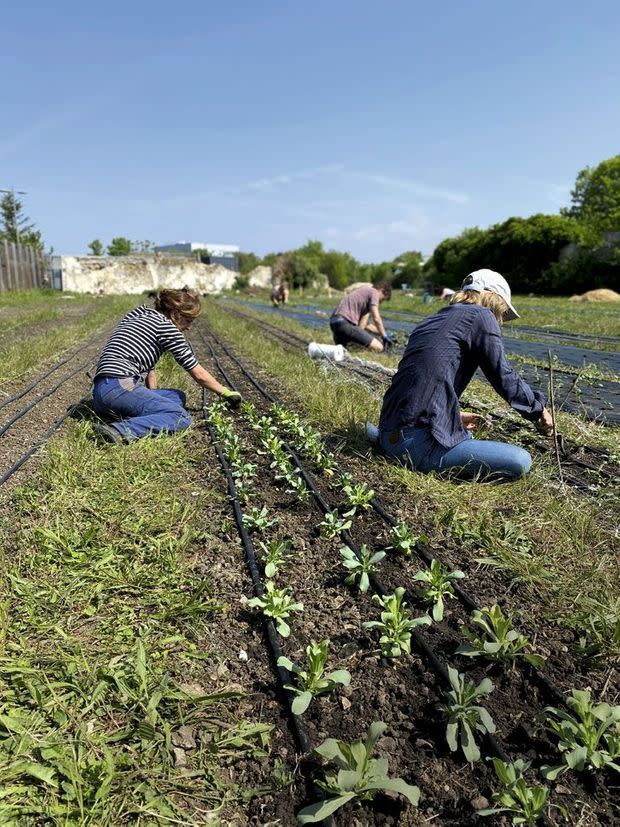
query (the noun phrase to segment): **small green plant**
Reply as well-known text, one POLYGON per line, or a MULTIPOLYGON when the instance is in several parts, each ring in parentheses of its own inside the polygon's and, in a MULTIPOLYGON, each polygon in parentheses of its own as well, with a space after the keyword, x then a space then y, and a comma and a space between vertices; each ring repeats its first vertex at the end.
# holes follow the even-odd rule
POLYGON ((347 498, 349 509, 344 516, 353 516, 356 512, 357 508, 368 509, 375 493, 373 489, 369 488, 367 484, 362 482, 345 486, 343 490, 347 498))
POLYGON ((476 703, 479 698, 490 693, 493 689, 493 683, 487 678, 483 679, 477 686, 473 682, 469 681, 455 669, 449 666, 448 671, 449 679, 452 689, 445 694, 446 702, 438 707, 448 718, 448 722, 446 730, 446 739, 451 751, 457 752, 459 743, 467 761, 471 763, 480 760, 480 751, 475 741, 474 730, 483 734, 493 734, 496 730, 495 725, 487 710, 476 703))
POLYGON ((300 473, 299 472, 292 471, 287 474, 285 478, 288 486, 285 492, 295 494, 301 503, 307 503, 310 495, 310 491, 300 473))
POLYGON ((342 531, 348 530, 351 526, 351 520, 346 520, 341 517, 336 509, 325 514, 323 521, 319 525, 321 536, 325 538, 330 539, 339 536, 342 531))
POLYGON ((587 768, 593 770, 607 767, 620 772, 620 705, 612 706, 606 703, 593 704, 589 690, 572 690, 566 704, 574 711, 574 715, 561 709, 548 706, 545 710, 559 720, 548 719, 549 729, 559 737, 558 747, 562 755, 562 764, 555 766, 543 766, 541 771, 547 780, 555 780, 560 775, 570 769, 581 771, 587 768))
POLYGON ((308 666, 307 670, 303 670, 287 658, 283 656, 279 657, 277 662, 278 666, 282 666, 294 675, 295 685, 285 684, 285 688, 295 695, 291 705, 292 712, 296 715, 302 715, 307 709, 312 699, 319 695, 329 693, 335 690, 338 684, 345 686, 350 684, 351 674, 346 670, 336 670, 324 675, 325 668, 328 656, 328 649, 330 641, 326 639, 319 643, 312 641, 306 648, 307 662, 308 666))
POLYGON ((327 476, 331 476, 335 473, 336 467, 336 461, 333 454, 324 450, 319 450, 313 458, 315 464, 320 471, 327 476))
POLYGON ((433 559, 429 570, 419 570, 412 578, 427 585, 422 589, 424 596, 433 603, 432 616, 437 623, 443 619, 444 609, 444 597, 454 597, 453 581, 464 578, 463 572, 459 570, 449 571, 440 561, 433 559))
POLYGON ((263 552, 263 557, 265 576, 270 579, 275 577, 279 570, 283 568, 287 561, 287 556, 291 549, 291 541, 283 538, 278 538, 267 543, 259 542, 259 545, 263 552))
POLYGON ((427 615, 416 618, 411 618, 403 598, 405 591, 404 587, 398 587, 393 594, 383 597, 373 594, 373 601, 378 603, 382 607, 381 620, 364 622, 363 629, 378 629, 381 633, 379 642, 383 656, 388 657, 398 657, 404 652, 410 655, 411 649, 411 631, 421 625, 431 625, 431 618, 427 615))
POLYGON ((293 602, 293 598, 288 594, 289 588, 278 589, 272 580, 268 580, 265 585, 265 593, 260 597, 256 597, 249 600, 247 605, 253 608, 260 608, 262 612, 265 616, 273 618, 277 629, 280 635, 285 638, 290 635, 290 628, 286 621, 290 616, 292 612, 302 612, 304 607, 302 603, 293 602))
POLYGON ((501 790, 492 794, 493 800, 497 806, 477 811, 479 816, 491 816, 501 813, 508 813, 512 815, 512 825, 526 825, 532 827, 547 814, 552 806, 557 807, 566 818, 565 808, 549 804, 549 791, 546 787, 538 786, 528 787, 523 775, 530 766, 529 762, 518 759, 513 763, 506 763, 498 758, 493 758, 492 762, 497 776, 502 786, 501 790))
POLYGON ((358 557, 350 547, 346 546, 340 549, 340 553, 343 558, 343 566, 351 572, 345 579, 345 583, 352 586, 359 577, 359 590, 364 593, 368 590, 370 583, 368 575, 376 571, 377 565, 385 556, 385 552, 381 551, 374 553, 364 544, 360 547, 360 557, 358 557))
POLYGON ((388 759, 373 759, 371 755, 378 740, 387 727, 384 722, 375 722, 370 726, 366 741, 357 740, 351 744, 331 738, 327 739, 314 750, 319 756, 337 767, 339 772, 326 772, 324 781, 316 782, 327 794, 326 800, 311 805, 301 810, 297 815, 298 822, 303 825, 322 821, 348 802, 355 800, 366 801, 372 799, 379 790, 391 791, 405 796, 412 806, 417 806, 420 794, 419 788, 409 784, 400 778, 388 778, 388 759))
POLYGON ((274 520, 269 519, 269 514, 265 505, 261 508, 255 507, 252 508, 250 514, 243 514, 243 522, 248 531, 253 532, 262 532, 276 524, 277 520, 273 519, 274 520))
POLYGON ((388 546, 388 550, 394 550, 399 552, 407 557, 411 557, 415 551, 415 546, 418 542, 422 538, 415 534, 406 522, 402 522, 391 528, 391 534, 392 544, 388 546))
POLYGON ((471 616, 472 623, 481 628, 483 632, 482 637, 466 628, 462 629, 469 642, 458 647, 456 653, 471 657, 484 656, 494 660, 514 662, 518 657, 522 657, 536 667, 541 667, 544 663, 544 658, 528 651, 531 645, 527 637, 515 631, 512 627, 512 619, 504 615, 499 605, 495 604, 489 609, 475 610, 471 616))

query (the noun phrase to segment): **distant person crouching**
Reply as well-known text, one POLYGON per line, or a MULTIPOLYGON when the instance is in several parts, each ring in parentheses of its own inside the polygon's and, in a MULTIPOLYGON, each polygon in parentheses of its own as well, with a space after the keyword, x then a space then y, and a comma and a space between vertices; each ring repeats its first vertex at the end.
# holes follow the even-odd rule
POLYGON ((352 344, 358 344, 376 352, 383 352, 391 343, 390 337, 386 333, 379 311, 379 303, 391 299, 392 291, 391 285, 385 281, 381 281, 372 286, 366 286, 358 288, 342 299, 334 311, 330 319, 330 325, 335 344, 341 344, 345 346, 352 344), (371 316, 374 323, 368 322, 371 316))
POLYGON ((185 393, 175 389, 158 389, 154 367, 164 352, 169 352, 200 386, 219 394, 234 408, 241 403, 241 395, 222 385, 199 363, 183 334, 201 312, 200 298, 185 287, 181 290, 163 289, 158 292, 154 309, 143 305, 127 313, 109 339, 103 350, 96 369, 93 389, 94 407, 97 415, 117 418, 109 424, 97 423, 93 425, 98 441, 115 443, 128 442, 163 432, 170 433, 187 428, 191 423, 191 418, 185 408, 185 393))
POLYGON ((271 299, 273 307, 278 307, 280 304, 287 305, 289 301, 289 287, 288 282, 284 281, 273 287, 271 294, 271 299))

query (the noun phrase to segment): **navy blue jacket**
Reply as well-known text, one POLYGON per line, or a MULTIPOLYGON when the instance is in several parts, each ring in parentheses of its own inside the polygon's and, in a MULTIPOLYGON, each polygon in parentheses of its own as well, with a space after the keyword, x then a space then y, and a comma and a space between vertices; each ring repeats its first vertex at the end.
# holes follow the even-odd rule
POLYGON ((459 399, 479 366, 498 394, 525 418, 534 421, 539 419, 547 398, 540 392, 532 390, 506 361, 500 327, 492 311, 479 305, 458 303, 444 308, 417 325, 410 336, 403 356, 383 401, 379 425, 381 430, 399 430, 406 427, 419 427, 429 429, 435 440, 446 448, 452 448, 468 436, 461 425, 459 399))

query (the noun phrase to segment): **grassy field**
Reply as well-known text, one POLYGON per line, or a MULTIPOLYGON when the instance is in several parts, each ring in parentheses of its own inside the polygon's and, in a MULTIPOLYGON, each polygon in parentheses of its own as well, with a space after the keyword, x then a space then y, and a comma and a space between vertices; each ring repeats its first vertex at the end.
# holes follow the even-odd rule
POLYGON ((96 298, 88 295, 63 293, 51 290, 0 294, 0 384, 23 377, 42 362, 55 356, 80 341, 87 340, 100 328, 117 320, 129 309, 139 303, 141 297, 131 296, 119 296, 96 298))
MULTIPOLYGON (((159 367, 160 385, 186 389, 196 424, 183 434, 102 448, 95 444, 89 422, 70 420, 33 462, 27 478, 0 500, 0 825, 136 825, 204 824, 213 827, 278 823, 269 807, 303 799, 304 789, 256 615, 247 609, 252 592, 221 472, 201 419, 199 393, 187 375, 166 356, 159 367)), ((205 317, 220 335, 258 368, 278 396, 318 428, 339 459, 376 488, 389 508, 407 512, 416 535, 491 586, 483 598, 509 600, 531 640, 554 640, 580 668, 574 686, 593 686, 595 695, 617 704, 616 676, 620 660, 620 583, 618 569, 617 490, 599 478, 585 495, 558 484, 553 453, 537 455, 530 478, 507 485, 459 483, 402 469, 370 453, 363 422, 377 420, 383 388, 367 389, 265 339, 253 323, 234 320, 217 301, 205 302, 205 317)), ((65 321, 49 348, 31 347, 32 335, 12 345, 21 376, 48 357, 82 340, 86 345, 141 297, 65 299, 47 294, 6 298, 0 324, 17 308, 31 320, 23 328, 65 321), (66 303, 80 310, 67 315, 66 303)), ((316 518, 275 487, 269 505, 279 509, 280 531, 304 538, 304 550, 296 548, 298 582, 313 599, 312 565, 326 567, 325 594, 336 595, 339 537, 332 548, 316 537, 316 518)), ((429 755, 423 787, 431 799, 436 767, 443 766, 442 796, 456 777, 464 785, 463 802, 469 819, 476 775, 488 796, 490 768, 454 761, 424 739, 406 755, 429 755)), ((473 381, 463 405, 506 414, 496 423, 488 422, 482 435, 520 442, 532 434, 530 426, 511 413, 486 384, 473 381)), ((559 413, 559 430, 575 441, 601 447, 620 457, 620 431, 559 413)), ((338 615, 337 604, 327 614, 314 594, 315 606, 304 596, 310 628, 338 615)), ((246 452, 254 437, 242 410, 223 418, 241 432, 246 452)), ((381 667, 377 658, 377 681, 400 681, 400 666, 381 667)), ((346 593, 356 612, 343 640, 359 634, 357 598, 346 593)), ((439 823, 431 809, 402 824, 439 823)), ((243 460, 263 466, 266 481, 270 459, 256 452, 243 460)), ((342 702, 333 714, 358 734, 342 702)), ((292 320, 278 319, 282 328, 307 335, 307 330, 292 320)), ((198 352, 206 353, 196 330, 189 335, 198 352)), ((252 505, 267 495, 263 478, 252 505)), ((381 355, 379 362, 395 367, 396 358, 381 355)), ((290 808, 282 824, 294 823, 290 808)), ((316 338, 330 339, 327 327, 316 338)), ((7 372, 5 351, 0 368, 7 372)))

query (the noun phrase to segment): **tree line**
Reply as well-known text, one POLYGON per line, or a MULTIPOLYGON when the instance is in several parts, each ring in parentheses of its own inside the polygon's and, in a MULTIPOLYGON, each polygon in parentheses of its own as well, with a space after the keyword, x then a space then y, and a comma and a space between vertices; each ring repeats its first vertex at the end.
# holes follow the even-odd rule
MULTIPOLYGON (((513 217, 484 229, 477 227, 467 228, 457 236, 444 239, 426 262, 416 250, 405 251, 391 260, 378 263, 362 263, 347 252, 325 249, 320 241, 312 240, 297 249, 268 254, 261 258, 251 252, 240 253, 238 285, 247 284, 247 274, 259 264, 273 266, 275 275, 295 286, 306 287, 324 276, 333 288, 342 289, 352 282, 386 280, 397 285, 404 283, 413 287, 425 284, 456 287, 470 271, 484 267, 498 270, 508 279, 515 292, 568 293, 603 286, 620 290, 620 154, 578 172, 570 203, 557 214, 537 214, 527 217, 513 217)), ((43 252, 42 234, 24 213, 23 204, 14 192, 8 192, 0 201, 0 239, 31 245, 43 252)), ((118 235, 105 247, 99 238, 87 244, 92 255, 122 256, 135 252, 153 252, 155 248, 153 241, 134 241, 118 235)))
POLYGON ((514 217, 485 229, 477 227, 467 228, 457 236, 445 239, 436 247, 431 257, 424 264, 421 254, 415 251, 405 252, 390 261, 374 264, 362 264, 348 253, 324 249, 320 241, 311 241, 298 249, 277 254, 271 253, 261 259, 253 253, 240 254, 241 286, 244 276, 259 264, 273 265, 278 276, 285 278, 294 286, 305 286, 315 281, 319 273, 325 274, 331 287, 341 289, 352 282, 385 279, 395 284, 423 285, 457 287, 469 272, 484 267, 499 271, 508 279, 515 292, 567 293, 605 286, 620 290, 620 154, 604 161, 594 168, 587 167, 579 172, 571 197, 571 205, 556 214, 536 214, 526 218, 514 217), (609 241, 608 233, 617 233, 617 242, 609 241))

